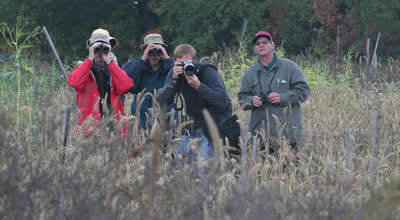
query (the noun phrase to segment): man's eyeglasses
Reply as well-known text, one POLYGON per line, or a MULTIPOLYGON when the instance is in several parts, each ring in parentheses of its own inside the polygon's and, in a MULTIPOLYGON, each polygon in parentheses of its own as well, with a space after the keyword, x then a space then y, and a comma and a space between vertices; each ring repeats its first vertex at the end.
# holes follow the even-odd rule
POLYGON ((267 40, 262 40, 264 41, 259 41, 255 43, 256 46, 260 46, 262 44, 267 44, 270 42, 267 40))

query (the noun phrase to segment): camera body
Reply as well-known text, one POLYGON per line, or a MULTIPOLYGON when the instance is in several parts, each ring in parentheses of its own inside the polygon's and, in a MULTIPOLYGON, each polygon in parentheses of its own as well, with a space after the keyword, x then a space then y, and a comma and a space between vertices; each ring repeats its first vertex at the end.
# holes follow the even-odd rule
POLYGON ((99 53, 108 54, 110 50, 111 49, 103 44, 100 44, 100 45, 94 48, 94 52, 95 54, 99 53))
POLYGON ((261 102, 262 100, 262 105, 267 105, 265 104, 270 103, 268 99, 268 95, 269 96, 271 92, 267 92, 263 94, 262 93, 261 102))
MULTIPOLYGON (((197 74, 199 71, 199 70, 196 64, 191 60, 188 60, 184 61, 180 64, 177 65, 182 66, 184 71, 186 75, 190 76, 197 75, 197 74)), ((185 78, 183 74, 182 76, 184 78, 185 78)))
POLYGON ((162 54, 162 50, 158 48, 154 48, 152 49, 148 52, 148 56, 161 56, 162 54))

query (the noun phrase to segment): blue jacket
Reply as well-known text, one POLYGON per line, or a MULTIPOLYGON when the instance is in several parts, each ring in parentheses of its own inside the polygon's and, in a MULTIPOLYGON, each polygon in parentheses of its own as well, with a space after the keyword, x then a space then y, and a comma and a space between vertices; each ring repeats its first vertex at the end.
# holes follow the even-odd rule
MULTIPOLYGON (((126 64, 123 68, 127 73, 128 76, 134 80, 134 86, 128 91, 134 94, 138 94, 144 90, 153 94, 153 91, 161 88, 164 86, 168 72, 173 66, 173 58, 165 59, 161 59, 160 64, 160 69, 157 71, 153 71, 148 61, 144 61, 139 58, 135 58, 126 64)), ((152 97, 147 95, 144 100, 141 106, 140 110, 140 114, 141 126, 144 127, 146 122, 145 114, 153 105, 152 101, 152 97)), ((136 114, 137 107, 138 101, 135 97, 131 105, 131 114, 136 114)))
POLYGON ((180 93, 183 95, 186 105, 187 114, 193 118, 195 127, 201 127, 206 137, 210 138, 205 120, 202 113, 203 109, 207 109, 210 113, 219 128, 220 128, 223 122, 232 116, 232 104, 225 87, 223 80, 215 68, 209 65, 199 64, 198 65, 202 71, 197 75, 201 83, 199 89, 194 89, 188 84, 186 80, 178 80, 175 82, 172 78, 172 69, 168 75, 164 92, 156 99, 162 104, 171 104, 174 100, 174 98, 179 89, 180 93))

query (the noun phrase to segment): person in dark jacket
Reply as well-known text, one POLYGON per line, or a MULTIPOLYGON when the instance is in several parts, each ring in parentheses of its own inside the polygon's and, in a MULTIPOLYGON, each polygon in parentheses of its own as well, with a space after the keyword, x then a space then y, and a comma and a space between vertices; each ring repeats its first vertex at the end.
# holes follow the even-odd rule
MULTIPOLYGON (((144 43, 141 47, 144 51, 142 58, 136 58, 127 63, 123 68, 127 73, 130 78, 132 78, 135 83, 133 87, 129 91, 134 94, 144 91, 147 93, 151 93, 163 87, 169 70, 173 67, 173 59, 169 57, 169 56, 165 49, 166 45, 163 41, 161 34, 149 34, 144 39, 144 43)), ((146 114, 153 105, 151 96, 145 95, 144 99, 140 107, 140 124, 142 128, 146 127, 146 114)), ((140 100, 135 97, 131 105, 131 114, 135 116, 140 100)))
POLYGON ((196 55, 196 51, 190 44, 183 44, 176 47, 174 51, 174 68, 168 73, 166 84, 162 92, 157 99, 162 104, 171 104, 174 100, 176 94, 179 93, 183 95, 186 106, 186 112, 194 121, 194 132, 189 136, 185 136, 181 142, 179 148, 179 152, 184 154, 188 153, 190 158, 193 156, 193 152, 187 149, 187 145, 192 138, 201 138, 200 149, 200 158, 207 160, 214 156, 214 150, 205 119, 203 115, 204 108, 209 112, 219 128, 224 122, 232 117, 232 107, 231 100, 228 95, 223 80, 215 67, 197 62, 196 55), (191 75, 184 71, 183 62, 188 63, 188 61, 194 63, 198 72, 191 75))
POLYGON ((254 50, 259 58, 256 63, 247 69, 242 78, 239 95, 239 102, 244 110, 251 110, 249 126, 252 132, 263 128, 269 124, 269 128, 272 146, 269 150, 272 152, 280 145, 275 141, 281 136, 286 137, 295 153, 297 150, 297 144, 301 137, 301 108, 300 104, 308 98, 310 91, 309 86, 303 72, 296 63, 288 59, 282 58, 276 55, 274 51, 275 45, 269 32, 261 31, 256 33, 253 39, 254 50))
POLYGON ((133 81, 127 76, 125 71, 118 66, 117 59, 112 50, 116 45, 117 41, 109 35, 108 31, 101 29, 96 29, 92 34, 90 38, 87 42, 87 47, 89 51, 89 57, 76 67, 68 77, 68 83, 76 90, 76 100, 81 114, 78 119, 78 125, 82 125, 86 121, 84 129, 87 135, 89 128, 96 127, 97 122, 107 115, 113 115, 116 121, 116 125, 120 133, 126 133, 127 129, 126 123, 121 120, 121 116, 124 116, 124 111, 120 96, 133 86, 133 81), (88 117, 94 119, 89 121, 88 117))

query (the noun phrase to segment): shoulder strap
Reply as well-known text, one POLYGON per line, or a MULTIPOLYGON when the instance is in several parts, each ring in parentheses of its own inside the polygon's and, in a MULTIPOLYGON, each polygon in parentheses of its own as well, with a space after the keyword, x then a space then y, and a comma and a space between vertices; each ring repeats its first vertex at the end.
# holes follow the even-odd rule
POLYGON ((198 64, 199 72, 200 72, 204 71, 207 67, 211 67, 216 70, 218 69, 214 66, 210 64, 206 63, 198 63, 197 66, 198 64))
POLYGON ((198 63, 197 66, 199 70, 199 72, 198 77, 201 82, 202 78, 203 72, 207 67, 210 67, 214 69, 216 72, 217 70, 218 69, 214 66, 210 64, 206 63, 198 63))

